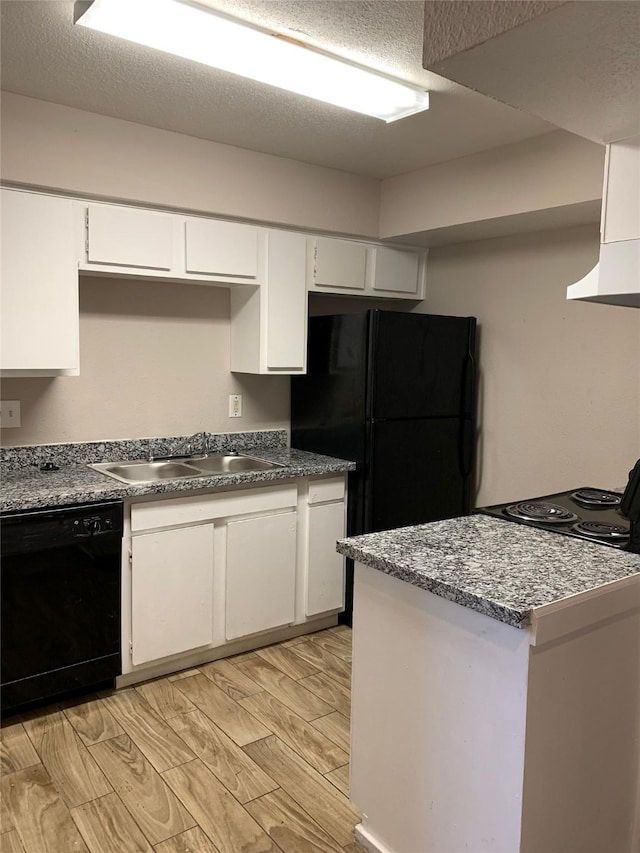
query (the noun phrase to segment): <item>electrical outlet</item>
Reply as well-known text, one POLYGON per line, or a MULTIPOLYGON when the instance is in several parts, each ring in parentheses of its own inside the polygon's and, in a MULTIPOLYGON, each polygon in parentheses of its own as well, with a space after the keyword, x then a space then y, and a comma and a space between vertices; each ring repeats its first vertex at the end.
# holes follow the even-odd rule
POLYGON ((20 401, 12 400, 14 401, 0 401, 0 426, 3 428, 11 428, 20 427, 21 423, 20 410, 20 401))
POLYGON ((239 394, 235 395, 229 395, 229 417, 237 418, 242 416, 242 395, 239 394))

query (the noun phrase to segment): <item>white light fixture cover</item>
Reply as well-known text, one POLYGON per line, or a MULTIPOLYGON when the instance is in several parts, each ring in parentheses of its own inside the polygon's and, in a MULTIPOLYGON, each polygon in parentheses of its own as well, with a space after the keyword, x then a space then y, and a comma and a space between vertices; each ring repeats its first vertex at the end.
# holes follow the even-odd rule
POLYGON ((96 0, 76 19, 77 24, 299 94, 390 122, 427 109, 429 104, 428 92, 327 54, 316 49, 223 16, 206 7, 196 6, 177 0, 96 0))

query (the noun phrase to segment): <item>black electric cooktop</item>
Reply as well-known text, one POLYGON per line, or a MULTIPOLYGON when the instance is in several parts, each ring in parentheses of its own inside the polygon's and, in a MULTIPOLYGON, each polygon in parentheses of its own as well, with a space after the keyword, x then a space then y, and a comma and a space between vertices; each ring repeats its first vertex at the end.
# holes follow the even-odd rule
POLYGON ((621 510, 622 494, 590 486, 585 486, 570 491, 481 508, 477 512, 581 539, 622 549, 629 549, 631 533, 631 523, 621 510))

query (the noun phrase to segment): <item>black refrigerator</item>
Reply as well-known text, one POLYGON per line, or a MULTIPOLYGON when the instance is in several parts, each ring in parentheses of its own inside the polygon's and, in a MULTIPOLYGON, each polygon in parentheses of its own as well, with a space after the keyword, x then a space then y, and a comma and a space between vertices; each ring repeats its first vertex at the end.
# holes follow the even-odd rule
MULTIPOLYGON (((309 321, 307 375, 291 377, 291 446, 355 461, 357 470, 349 475, 347 533, 353 535, 384 530, 468 514, 471 507, 471 482, 475 441, 475 318, 370 310, 360 313, 312 317, 309 321)), ((348 565, 345 622, 351 623, 353 567, 348 565)))

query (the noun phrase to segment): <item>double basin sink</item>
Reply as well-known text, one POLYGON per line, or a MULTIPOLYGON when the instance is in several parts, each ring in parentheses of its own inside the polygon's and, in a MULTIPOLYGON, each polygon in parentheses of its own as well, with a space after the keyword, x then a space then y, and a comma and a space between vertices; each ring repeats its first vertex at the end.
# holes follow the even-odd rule
POLYGON ((202 456, 173 458, 161 460, 95 463, 89 467, 125 483, 140 483, 176 479, 203 477, 216 475, 266 471, 280 468, 284 465, 241 454, 208 454, 202 456))

